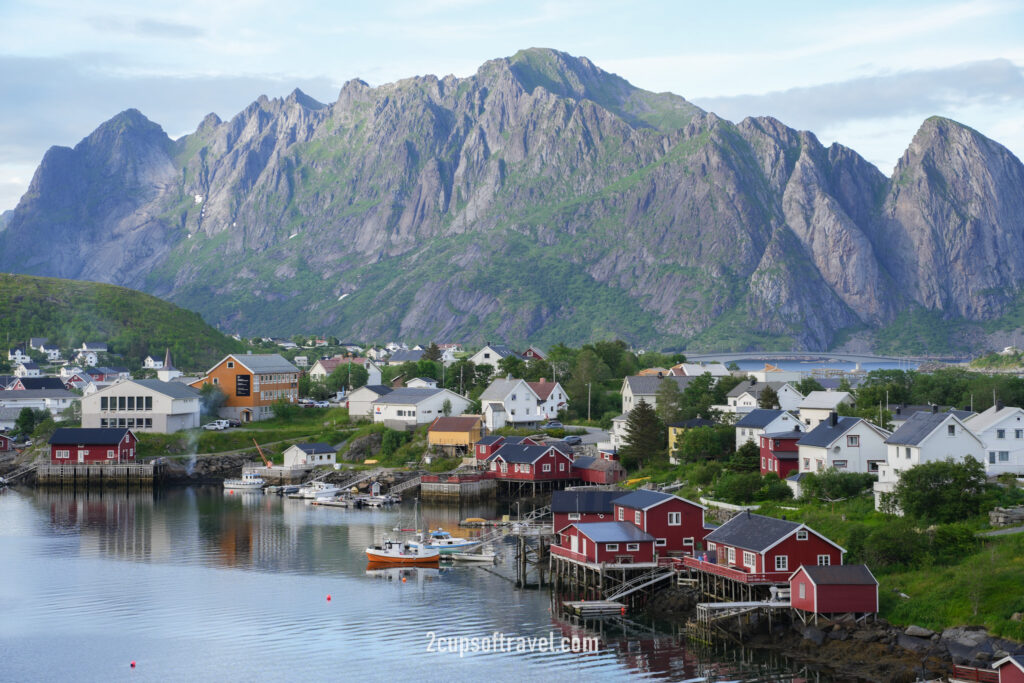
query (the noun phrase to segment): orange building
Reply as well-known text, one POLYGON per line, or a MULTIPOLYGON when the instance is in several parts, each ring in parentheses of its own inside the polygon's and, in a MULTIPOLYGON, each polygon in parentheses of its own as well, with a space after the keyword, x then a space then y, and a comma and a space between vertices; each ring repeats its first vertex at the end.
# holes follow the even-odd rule
POLYGON ((204 377, 192 383, 193 387, 198 389, 207 384, 217 385, 228 398, 218 414, 223 418, 236 418, 243 422, 256 421, 273 417, 273 404, 283 399, 291 403, 297 402, 299 369, 278 354, 233 354, 227 356, 210 369, 204 377))

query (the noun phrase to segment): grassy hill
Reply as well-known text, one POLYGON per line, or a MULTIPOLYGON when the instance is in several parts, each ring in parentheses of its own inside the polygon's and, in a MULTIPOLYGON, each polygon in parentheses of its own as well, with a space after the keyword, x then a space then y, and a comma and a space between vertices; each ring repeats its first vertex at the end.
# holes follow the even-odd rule
POLYGON ((123 365, 136 369, 147 354, 163 357, 165 348, 170 348, 175 366, 185 370, 204 370, 228 353, 242 351, 242 345, 209 325, 197 314, 143 293, 122 287, 90 282, 0 273, 0 317, 3 321, 1 342, 11 346, 25 343, 29 337, 47 337, 62 350, 80 346, 83 341, 107 342, 111 353, 121 355, 123 365))

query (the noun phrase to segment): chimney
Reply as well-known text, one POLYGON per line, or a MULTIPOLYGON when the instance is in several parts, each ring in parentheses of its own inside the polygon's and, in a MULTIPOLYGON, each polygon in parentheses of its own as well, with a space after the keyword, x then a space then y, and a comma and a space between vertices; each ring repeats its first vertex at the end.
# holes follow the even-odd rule
POLYGON ((832 411, 829 415, 829 421, 831 426, 833 427, 837 426, 838 416, 836 412, 832 411))
POLYGON ((902 405, 898 406, 897 406, 895 410, 895 415, 901 415, 902 413, 902 405))
POLYGON ((663 374, 660 370, 657 374, 658 378, 663 378, 664 375, 663 374))
POLYGON ((932 407, 932 411, 930 411, 934 414, 937 414, 938 412, 939 407, 937 404, 933 404, 932 407))
POLYGON ((750 380, 750 385, 753 386, 757 384, 757 379, 752 377, 750 380))
POLYGON ((1005 406, 1002 400, 997 400, 995 404, 996 412, 1002 410, 1005 406))
POLYGON ((543 377, 542 376, 539 380, 539 383, 543 384, 547 380, 543 377))

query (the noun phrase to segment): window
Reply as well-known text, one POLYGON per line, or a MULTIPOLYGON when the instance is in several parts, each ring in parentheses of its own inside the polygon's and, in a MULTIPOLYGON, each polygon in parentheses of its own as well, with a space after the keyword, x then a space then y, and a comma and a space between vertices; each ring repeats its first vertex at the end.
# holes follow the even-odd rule
POLYGON ((868 464, 868 473, 877 473, 879 470, 879 465, 881 461, 868 461, 867 466, 868 464))
POLYGON ((1016 439, 1020 439, 1024 438, 1024 429, 1018 429, 1016 430, 1015 431, 1015 437, 1016 439))
POLYGON ((510 398, 511 401, 515 401, 517 399, 517 395, 513 393, 510 398))
POLYGON ((677 526, 681 525, 681 512, 669 512, 667 521, 669 526, 677 526))
POLYGON ((617 552, 619 549, 619 544, 617 543, 609 543, 605 545, 606 551, 611 552, 617 552))
POLYGON ((779 555, 775 557, 775 571, 788 571, 788 556, 784 555, 779 555))
POLYGON ((708 545, 708 550, 711 551, 715 551, 717 547, 715 543, 713 542, 709 542, 708 545))
POLYGON ((135 396, 127 396, 127 410, 131 411, 135 411, 135 396))
POLYGON ((104 411, 108 410, 108 398, 106 397, 101 397, 101 410, 104 411))
POLYGON ((837 469, 846 469, 847 465, 847 460, 835 460, 832 465, 837 469))
POLYGON ((1005 437, 1005 429, 999 429, 997 430, 996 431, 996 437, 999 439, 1004 439, 1005 437))
POLYGON ((530 473, 531 469, 531 466, 527 464, 523 464, 521 468, 522 473, 530 473))
POLYGON ((859 447, 859 435, 847 435, 847 447, 859 447))
POLYGON ((108 459, 112 459, 116 457, 116 451, 114 450, 108 450, 107 453, 107 457, 108 459))
POLYGON ((560 462, 559 465, 559 471, 564 471, 565 465, 565 463, 564 462, 560 462))
POLYGON ((634 552, 639 551, 640 548, 639 543, 627 543, 626 548, 627 552, 634 552))
POLYGON ((542 470, 544 472, 550 472, 551 470, 551 465, 548 463, 544 464, 543 463, 542 470))
POLYGON ((956 434, 955 424, 950 424, 948 425, 947 426, 947 435, 950 436, 955 436, 956 434))
POLYGON ((126 410, 126 401, 127 397, 121 395, 118 399, 118 410, 122 411, 126 410))
POLYGON ((798 596, 802 599, 806 598, 806 584, 801 581, 798 585, 798 596))
POLYGON ((911 448, 909 447, 905 447, 905 456, 906 460, 911 458, 911 448))
MULTIPOLYGON (((108 426, 108 420, 105 418, 101 418, 100 423, 101 428, 107 428, 108 426)), ((992 462, 994 462, 994 454, 991 454, 993 458, 992 462)))
POLYGON ((994 451, 990 451, 988 455, 989 455, 989 464, 995 464, 996 462, 997 453, 994 451))
POLYGON ((810 459, 808 458, 804 458, 804 470, 806 471, 810 469, 810 459))
POLYGON ((808 539, 808 533, 805 529, 803 530, 798 530, 796 533, 796 540, 803 541, 808 539))
POLYGON ((830 555, 826 554, 821 554, 817 556, 817 566, 828 566, 831 564, 831 560, 830 555))
POLYGON ((1009 452, 1007 451, 999 451, 999 461, 1002 462, 1008 462, 1009 460, 1009 452))
POLYGON ((150 411, 153 409, 153 398, 150 396, 146 396, 145 399, 145 410, 150 411))
POLYGON ((663 538, 660 538, 656 539, 655 544, 658 547, 663 547, 667 545, 667 539, 663 538))
POLYGON ((65 459, 70 457, 70 450, 57 450, 56 453, 56 457, 59 458, 65 458, 65 459))
POLYGON ((692 547, 694 544, 694 538, 692 537, 685 537, 683 540, 683 546, 688 546, 692 547))
POLYGON ((568 516, 568 520, 573 521, 577 521, 581 519, 581 514, 579 513, 569 513, 568 516))
POLYGON ((754 553, 746 551, 744 551, 743 556, 743 562, 745 566, 751 569, 756 569, 756 557, 754 553))
POLYGON ((235 365, 233 361, 228 361, 227 364, 227 368, 232 369, 236 366, 235 365))
POLYGON ((216 377, 215 376, 212 380, 212 382, 214 385, 218 385, 219 383, 219 379, 216 377))
POLYGON ((733 566, 736 560, 735 559, 736 555, 735 554, 735 548, 729 548, 727 550, 728 563, 733 566))
POLYGON ((635 511, 634 516, 634 521, 635 525, 640 526, 641 524, 642 515, 641 511, 635 511))
POLYGON ((620 507, 619 509, 618 507, 618 521, 624 521, 624 509, 620 507))
POLYGON ((766 459, 763 455, 761 458, 761 468, 764 469, 766 468, 766 459))

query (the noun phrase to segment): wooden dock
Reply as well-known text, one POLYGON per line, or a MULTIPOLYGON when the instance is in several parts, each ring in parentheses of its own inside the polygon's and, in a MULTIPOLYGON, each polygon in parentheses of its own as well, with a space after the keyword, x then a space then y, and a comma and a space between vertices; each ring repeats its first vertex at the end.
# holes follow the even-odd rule
POLYGON ((564 609, 579 617, 614 616, 624 615, 626 606, 622 603, 615 601, 603 600, 587 601, 564 601, 562 604, 564 609))
POLYGON ((128 485, 151 486, 159 477, 163 467, 158 463, 81 464, 77 463, 54 464, 50 463, 38 463, 36 467, 37 484, 43 486, 79 485, 94 486, 121 486, 128 485))

